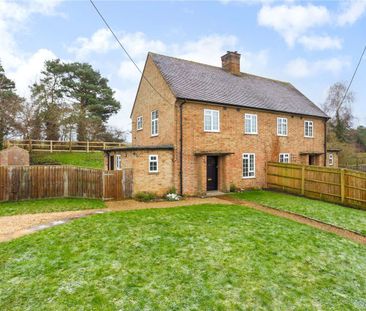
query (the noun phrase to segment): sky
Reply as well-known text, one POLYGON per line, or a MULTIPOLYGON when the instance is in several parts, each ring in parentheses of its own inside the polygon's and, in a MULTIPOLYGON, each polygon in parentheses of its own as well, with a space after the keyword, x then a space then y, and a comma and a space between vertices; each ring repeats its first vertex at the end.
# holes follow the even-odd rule
MULTIPOLYGON (((223 1, 94 1, 99 9, 139 67, 143 68, 148 51, 218 66, 222 66, 220 58, 228 50, 241 52, 241 71, 290 82, 318 106, 324 103, 329 87, 337 81, 349 82, 366 42, 366 0, 340 1, 265 1, 223 1)), ((109 120, 109 124, 127 131, 131 126, 130 114, 140 78, 140 74, 123 52, 88 1, 35 0, 21 1, 0 0, 0 60, 8 76, 15 81, 19 95, 29 97, 29 86, 38 80, 45 61, 57 58, 66 61, 89 62, 106 77, 122 107, 120 111, 109 120)), ((366 124, 366 54, 351 88, 356 98, 352 108, 355 116, 355 125, 366 124)))

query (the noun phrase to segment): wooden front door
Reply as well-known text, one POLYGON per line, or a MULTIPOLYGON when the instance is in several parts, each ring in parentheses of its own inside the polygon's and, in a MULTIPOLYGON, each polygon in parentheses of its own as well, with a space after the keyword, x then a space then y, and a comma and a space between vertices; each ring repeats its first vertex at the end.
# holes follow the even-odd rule
POLYGON ((316 156, 314 155, 309 155, 309 165, 316 165, 316 156))
POLYGON ((218 190, 218 157, 214 156, 207 156, 207 191, 218 190))

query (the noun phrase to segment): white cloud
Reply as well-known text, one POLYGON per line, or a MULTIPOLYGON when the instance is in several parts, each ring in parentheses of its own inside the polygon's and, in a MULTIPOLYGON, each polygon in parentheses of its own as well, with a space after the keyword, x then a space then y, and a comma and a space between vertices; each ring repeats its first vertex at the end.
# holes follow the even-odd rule
POLYGON ((309 61, 302 58, 298 58, 291 61, 287 64, 286 69, 287 74, 292 77, 299 78, 304 78, 326 73, 329 73, 335 75, 339 74, 346 67, 350 66, 350 62, 348 60, 341 58, 334 57, 327 59, 314 61, 314 62, 309 61))
POLYGON ((51 51, 47 49, 40 49, 29 57, 23 59, 14 71, 9 73, 8 76, 15 81, 18 93, 23 97, 28 97, 30 94, 29 86, 38 80, 40 73, 44 66, 45 61, 57 58, 57 56, 51 51))
MULTIPOLYGON (((67 50, 78 58, 86 58, 90 56, 90 54, 95 53, 103 54, 120 48, 115 39, 108 29, 103 28, 96 31, 90 38, 82 37, 77 38, 73 45, 67 50)), ((150 51, 165 52, 165 44, 159 40, 151 40, 147 39, 145 34, 141 32, 136 32, 134 33, 126 33, 118 34, 118 38, 123 45, 132 56, 136 57, 140 57, 146 53, 146 51, 150 51)))
POLYGON ((355 23, 366 11, 366 1, 364 0, 351 0, 353 1, 348 1, 344 6, 343 11, 339 14, 338 19, 338 24, 342 26, 355 23))
POLYGON ((342 41, 340 38, 327 36, 328 35, 322 36, 308 36, 304 35, 299 38, 298 41, 301 44, 308 50, 315 50, 336 49, 341 49, 342 47, 342 41))
POLYGON ((29 90, 28 85, 33 82, 43 66, 42 65, 45 60, 55 57, 54 53, 46 49, 40 49, 32 54, 26 54, 20 51, 14 36, 17 33, 23 31, 26 27, 27 23, 33 15, 37 14, 46 15, 57 15, 56 8, 61 1, 52 1, 34 0, 21 2, 7 1, 0 1, 0 36, 1 40, 0 49, 0 60, 8 76, 15 80, 18 92, 21 96, 25 96, 29 95, 29 90))
POLYGON ((286 5, 272 6, 266 5, 262 7, 258 14, 258 21, 259 25, 272 28, 278 32, 285 40, 288 45, 292 47, 300 36, 306 33, 311 28, 327 24, 331 21, 331 17, 326 7, 322 6, 317 6, 310 4, 305 6, 301 5, 286 5))

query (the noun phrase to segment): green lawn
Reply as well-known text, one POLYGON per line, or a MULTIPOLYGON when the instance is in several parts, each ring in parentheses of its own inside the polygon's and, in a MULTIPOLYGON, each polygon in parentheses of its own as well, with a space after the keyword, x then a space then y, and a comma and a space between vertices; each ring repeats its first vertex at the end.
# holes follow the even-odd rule
POLYGON ((153 209, 97 215, 77 220, 0 245, 0 310, 236 310, 240 309, 259 310, 358 310, 366 308, 366 247, 360 245, 326 232, 240 206, 218 205, 202 205, 198 206, 164 209, 153 209))
POLYGON ((52 153, 38 152, 33 152, 30 157, 31 165, 71 165, 89 168, 103 169, 103 153, 101 152, 82 153, 74 152, 56 152, 52 153))
POLYGON ((334 204, 306 198, 282 193, 260 190, 254 190, 252 191, 244 191, 246 192, 232 194, 233 197, 259 203, 271 207, 293 212, 316 219, 320 220, 327 223, 343 227, 347 229, 359 232, 366 235, 366 211, 349 208, 334 204))
POLYGON ((56 199, 50 199, 30 200, 14 202, 0 202, 0 216, 5 216, 23 214, 30 214, 48 212, 73 211, 74 210, 97 209, 103 208, 106 206, 102 200, 92 199, 66 198, 60 198, 56 199))

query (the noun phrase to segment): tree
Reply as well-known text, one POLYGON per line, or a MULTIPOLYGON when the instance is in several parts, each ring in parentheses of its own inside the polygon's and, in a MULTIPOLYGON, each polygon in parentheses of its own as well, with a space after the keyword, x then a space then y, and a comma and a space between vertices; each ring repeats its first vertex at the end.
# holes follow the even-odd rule
POLYGON ((18 120, 18 115, 22 105, 23 99, 16 94, 15 82, 6 77, 4 70, 0 62, 0 149, 4 148, 3 147, 3 142, 6 136, 12 133, 15 133, 19 125, 18 120))
POLYGON ((353 92, 348 92, 348 94, 344 97, 347 87, 343 82, 337 82, 330 87, 328 91, 328 95, 326 100, 323 106, 324 110, 331 118, 329 122, 330 130, 333 130, 335 134, 337 139, 342 142, 347 141, 348 137, 349 130, 351 129, 352 125, 353 118, 351 106, 355 99, 353 92))
MULTIPOLYGON (((68 98, 73 104, 74 110, 77 115, 77 133, 79 141, 88 140, 88 128, 94 127, 96 123, 103 126, 110 116, 115 113, 120 109, 120 104, 114 97, 114 92, 108 85, 108 79, 102 77, 100 73, 94 70, 90 64, 74 62, 76 63, 65 64, 65 68, 66 76, 63 80, 63 84, 66 90, 66 94, 68 98)), ((101 130, 105 129, 104 125, 102 129, 101 130)))
POLYGON ((58 140, 60 135, 60 127, 63 113, 66 105, 65 100, 66 89, 63 84, 63 81, 65 77, 65 65, 58 60, 45 61, 45 69, 41 72, 42 76, 39 82, 34 84, 31 88, 32 96, 32 100, 37 107, 38 105, 38 116, 44 125, 46 140, 58 140))

